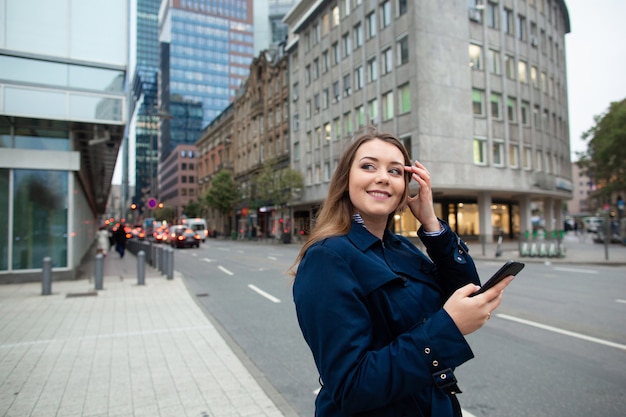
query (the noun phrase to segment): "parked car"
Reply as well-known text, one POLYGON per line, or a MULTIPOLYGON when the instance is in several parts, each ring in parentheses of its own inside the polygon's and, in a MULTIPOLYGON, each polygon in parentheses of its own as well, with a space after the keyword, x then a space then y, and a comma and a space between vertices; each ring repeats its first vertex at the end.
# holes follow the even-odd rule
POLYGON ((183 247, 199 247, 202 239, 201 235, 199 233, 188 227, 183 225, 176 225, 169 228, 169 242, 172 247, 180 248, 183 247))
POLYGON ((164 226, 160 226, 153 232, 153 236, 156 243, 164 243, 168 242, 168 232, 169 234, 168 228, 164 226))

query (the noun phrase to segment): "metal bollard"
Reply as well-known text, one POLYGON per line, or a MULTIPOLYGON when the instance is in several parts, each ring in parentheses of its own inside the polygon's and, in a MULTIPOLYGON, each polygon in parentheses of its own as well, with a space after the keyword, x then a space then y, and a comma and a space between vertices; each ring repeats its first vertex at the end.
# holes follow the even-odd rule
POLYGON ((173 279, 174 263, 174 249, 170 248, 168 251, 168 255, 167 258, 168 260, 166 268, 166 273, 168 281, 173 279))
POLYGON ((50 257, 44 257, 42 265, 42 295, 51 295, 52 268, 52 263, 50 257))
POLYGON ((95 257, 94 267, 95 287, 96 290, 102 290, 103 288, 103 255, 98 253, 95 257))
POLYGON ((137 255, 137 281, 138 279, 137 285, 145 285, 145 259, 146 255, 144 251, 140 250, 137 255))

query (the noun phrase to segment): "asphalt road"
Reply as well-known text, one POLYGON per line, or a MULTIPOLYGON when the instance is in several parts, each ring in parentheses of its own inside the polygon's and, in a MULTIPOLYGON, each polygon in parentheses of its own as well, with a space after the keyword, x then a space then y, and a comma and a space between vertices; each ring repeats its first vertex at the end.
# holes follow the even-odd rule
MULTIPOLYGON (((467 337, 476 357, 455 371, 464 394, 459 396, 465 415, 478 417, 535 416, 619 416, 626 408, 626 327, 626 267, 552 265, 528 264, 506 291, 505 300, 486 326, 467 337)), ((198 249, 176 250, 175 269, 182 273, 189 289, 214 320, 220 324, 237 346, 236 351, 254 365, 257 377, 269 382, 288 404, 284 409, 286 415, 313 416, 318 377, 312 358, 298 327, 291 295, 291 278, 286 272, 297 255, 298 245, 268 244, 209 239, 198 249)), ((499 268, 501 262, 479 261, 477 266, 484 281, 499 268)))

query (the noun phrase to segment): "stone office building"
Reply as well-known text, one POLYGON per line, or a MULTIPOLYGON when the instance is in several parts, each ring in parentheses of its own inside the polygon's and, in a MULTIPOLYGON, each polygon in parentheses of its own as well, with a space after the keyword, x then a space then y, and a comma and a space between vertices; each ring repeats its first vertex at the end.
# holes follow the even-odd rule
MULTIPOLYGON (((309 223, 325 196, 340 153, 358 129, 375 124, 380 130, 393 132, 404 141, 413 159, 419 159, 432 173, 436 212, 466 239, 477 239, 482 236, 489 241, 499 234, 514 238, 533 228, 531 217, 537 209, 544 218, 547 230, 561 229, 562 203, 571 198, 572 186, 568 121, 565 36, 570 30, 568 11, 563 0, 465 0, 417 2, 402 0, 302 0, 285 16, 290 29, 286 50, 289 55, 291 152, 293 166, 303 173, 305 184, 300 200, 293 203, 296 213, 307 213, 309 223)), ((417 225, 409 212, 396 216, 395 231, 414 237, 417 225)))

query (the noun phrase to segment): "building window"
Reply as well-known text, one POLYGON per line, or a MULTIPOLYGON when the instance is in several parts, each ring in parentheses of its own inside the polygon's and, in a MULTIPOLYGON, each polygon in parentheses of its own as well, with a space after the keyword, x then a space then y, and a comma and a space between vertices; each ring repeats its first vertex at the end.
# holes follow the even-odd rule
POLYGON ((378 124, 378 101, 376 98, 368 102, 368 107, 369 117, 370 123, 377 124, 378 124))
POLYGON ((532 167, 532 149, 529 147, 524 147, 523 160, 523 168, 526 170, 530 170, 532 167))
POLYGON ((491 101, 491 114, 492 118, 496 119, 500 119, 501 117, 501 105, 502 99, 501 95, 496 93, 492 93, 490 103, 491 101))
POLYGON ((485 98, 485 94, 483 90, 473 89, 472 94, 473 110, 473 114, 479 116, 484 116, 485 114, 484 108, 485 98))
POLYGON ((333 96, 334 100, 336 103, 339 99, 340 95, 340 90, 339 83, 340 82, 336 81, 332 83, 333 96))
POLYGON ((295 113, 293 117, 293 126, 294 132, 295 132, 299 131, 300 125, 299 114, 297 113, 295 113))
POLYGON ((345 58, 349 56, 352 50, 350 35, 351 34, 347 33, 342 36, 343 53, 343 58, 345 58))
POLYGON ((515 68, 515 59, 514 57, 509 55, 505 55, 505 68, 506 76, 510 79, 515 80, 516 79, 515 68))
POLYGON ((403 65, 409 62, 409 54, 408 35, 406 35, 397 42, 397 59, 398 65, 403 65))
POLYGON ((376 80, 377 78, 377 73, 376 58, 373 58, 368 61, 367 66, 368 64, 368 82, 372 82, 376 80))
POLYGON ((293 149, 293 153, 294 161, 299 161, 301 158, 300 143, 295 141, 293 149))
POLYGON ((505 166, 504 165, 504 145, 503 141, 497 140, 499 141, 494 141, 492 147, 492 151, 493 165, 499 167, 505 166))
POLYGON ((363 31, 361 23, 358 23, 354 28, 354 38, 355 48, 358 48, 362 46, 363 42, 363 31))
POLYGON ((516 122, 517 120, 516 114, 517 112, 516 99, 511 97, 507 97, 507 117, 509 122, 516 122))
POLYGON ((522 124, 526 126, 529 125, 529 120, 530 122, 529 115, 529 103, 525 101, 521 101, 521 120, 522 124))
POLYGON ((355 71, 355 90, 358 90, 364 87, 364 81, 363 79, 364 73, 363 66, 359 66, 355 71))
POLYGON ((526 84, 528 82, 527 73, 527 65, 525 61, 520 60, 518 63, 519 82, 526 84))
POLYGON ((350 74, 346 74, 343 78, 344 96, 346 97, 350 96, 351 92, 351 85, 350 74))
POLYGON ((520 167, 519 166, 519 146, 515 144, 511 144, 510 146, 509 144, 509 165, 514 168, 520 167))
POLYGON ((332 44, 332 51, 333 65, 337 65, 340 61, 339 46, 337 42, 336 42, 332 44))
POLYGON ((351 135, 353 132, 353 128, 351 116, 351 112, 346 112, 344 115, 344 130, 346 134, 347 135, 351 135))
POLYGON ((488 2, 487 3, 487 25, 489 28, 498 29, 498 4, 490 1, 488 2))
POLYGON ((507 8, 503 8, 503 28, 505 33, 509 35, 513 35, 514 33, 513 11, 507 8))
POLYGON ((482 61, 482 47, 478 45, 474 44, 469 44, 469 54, 470 60, 469 64, 472 69, 477 70, 483 70, 482 61))
POLYGON ((539 88, 538 74, 538 70, 536 66, 531 66, 530 72, 531 82, 532 86, 535 88, 539 88))
POLYGON ((340 118, 335 118, 334 121, 335 139, 337 140, 341 138, 341 125, 340 118))
POLYGON ((332 18, 331 22, 333 27, 339 25, 340 16, 339 15, 339 10, 338 6, 334 6, 332 9, 332 18))
POLYGON ((399 87, 399 114, 403 114, 411 111, 411 102, 410 85, 411 84, 407 83, 399 87))
POLYGON ((392 50, 392 48, 387 48, 389 49, 384 50, 382 54, 383 64, 382 62, 383 70, 383 74, 387 74, 391 72, 393 67, 392 50))
POLYGON ((486 165, 486 150, 487 142, 485 138, 474 138, 473 143, 473 160, 474 164, 479 165, 486 165))
POLYGON ((391 91, 384 94, 383 93, 382 100, 383 112, 382 116, 384 121, 389 120, 390 120, 394 117, 393 98, 393 92, 391 91))
POLYGON ((499 75, 501 74, 500 63, 500 52, 492 49, 489 49, 489 69, 490 73, 494 74, 499 75))
POLYGON ((365 126, 365 111, 363 105, 356 107, 355 112, 356 110, 357 118, 357 127, 360 128, 364 126, 365 126))
POLYGON ((517 36, 519 40, 524 41, 526 40, 526 19, 523 15, 518 15, 517 30, 517 36))
POLYGON ((376 13, 372 12, 366 16, 367 24, 367 38, 369 39, 373 38, 376 34, 376 21, 375 14, 376 13))
POLYGON ((330 66, 329 55, 328 50, 325 50, 322 54, 322 67, 323 73, 325 73, 329 70, 330 66))
POLYGON ((397 2, 398 8, 398 15, 400 16, 406 13, 407 11, 407 0, 398 0, 398 4, 397 2))
POLYGON ((322 107, 323 109, 327 109, 329 107, 330 97, 329 89, 324 89, 322 95, 322 107))
POLYGON ((391 5, 389 0, 387 0, 382 3, 380 7, 381 28, 385 28, 389 26, 391 23, 391 5))

